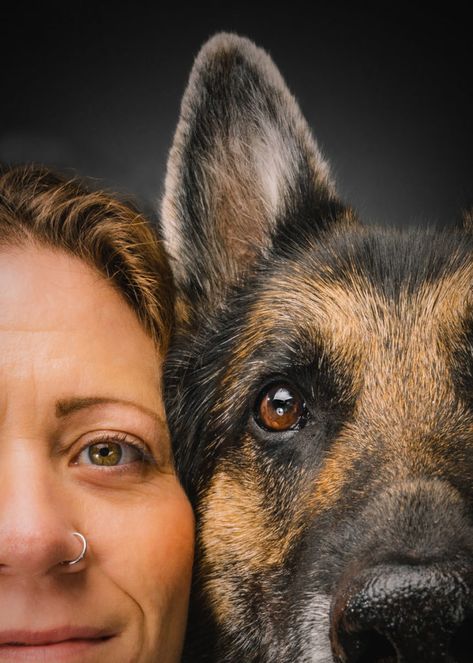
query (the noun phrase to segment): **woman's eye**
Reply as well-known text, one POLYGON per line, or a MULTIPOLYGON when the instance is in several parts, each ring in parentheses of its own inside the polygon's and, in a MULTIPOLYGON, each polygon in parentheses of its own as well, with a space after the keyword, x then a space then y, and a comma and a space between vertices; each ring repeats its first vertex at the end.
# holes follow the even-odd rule
POLYGON ((280 432, 289 430, 300 429, 304 426, 307 420, 308 413, 303 398, 292 385, 284 382, 278 382, 265 387, 259 395, 256 401, 254 412, 256 421, 259 426, 267 430, 280 432))
POLYGON ((81 464, 111 467, 149 460, 149 454, 143 449, 134 444, 115 439, 102 439, 86 446, 79 454, 76 460, 76 464, 81 464))

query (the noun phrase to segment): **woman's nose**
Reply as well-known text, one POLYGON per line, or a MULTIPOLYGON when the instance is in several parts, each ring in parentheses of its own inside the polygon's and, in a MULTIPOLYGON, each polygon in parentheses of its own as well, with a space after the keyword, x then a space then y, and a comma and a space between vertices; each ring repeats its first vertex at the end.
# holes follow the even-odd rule
POLYGON ((68 504, 63 491, 54 476, 47 472, 42 472, 34 468, 17 468, 9 474, 7 481, 3 480, 5 474, 1 471, 0 500, 0 575, 39 575, 51 573, 68 573, 78 571, 84 568, 84 562, 72 565, 66 563, 75 559, 81 554, 83 546, 81 539, 74 535, 75 528, 73 517, 68 508, 68 504))

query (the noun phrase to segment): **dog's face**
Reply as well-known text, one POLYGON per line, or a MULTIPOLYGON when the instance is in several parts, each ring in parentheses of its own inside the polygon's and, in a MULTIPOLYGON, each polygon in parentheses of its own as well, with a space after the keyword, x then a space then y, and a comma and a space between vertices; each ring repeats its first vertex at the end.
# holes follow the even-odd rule
POLYGON ((178 285, 178 332, 167 368, 168 409, 179 471, 196 507, 199 545, 187 659, 241 663, 331 663, 459 662, 472 661, 473 567, 472 489, 473 469, 473 357, 472 240, 468 230, 398 232, 361 226, 351 210, 337 200, 328 170, 295 103, 268 57, 247 40, 221 34, 206 45, 195 63, 170 157, 162 219, 178 285))

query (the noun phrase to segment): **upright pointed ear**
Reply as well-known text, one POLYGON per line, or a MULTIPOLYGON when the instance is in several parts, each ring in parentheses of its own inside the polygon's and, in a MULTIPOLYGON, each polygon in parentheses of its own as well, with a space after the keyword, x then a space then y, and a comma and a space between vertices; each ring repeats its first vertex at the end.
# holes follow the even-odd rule
POLYGON ((329 200, 335 195, 328 168, 294 99, 269 56, 247 39, 223 33, 215 36, 206 43, 196 58, 182 103, 181 114, 169 158, 161 215, 165 239, 172 262, 180 296, 188 306, 204 310, 218 302, 227 287, 237 282, 270 247, 279 225, 288 221, 307 196, 321 200, 329 200))

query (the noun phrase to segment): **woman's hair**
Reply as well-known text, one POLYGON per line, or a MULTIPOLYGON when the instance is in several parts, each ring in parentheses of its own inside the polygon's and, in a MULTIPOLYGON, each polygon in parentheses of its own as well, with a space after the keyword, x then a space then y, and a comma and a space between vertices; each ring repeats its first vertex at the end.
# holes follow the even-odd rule
POLYGON ((21 246, 32 242, 41 246, 65 251, 79 258, 97 270, 122 294, 133 309, 144 327, 165 353, 167 348, 172 325, 174 300, 171 273, 164 250, 148 222, 131 204, 122 202, 101 191, 89 190, 84 183, 76 179, 70 180, 42 166, 19 166, 0 172, 0 246, 21 246))

